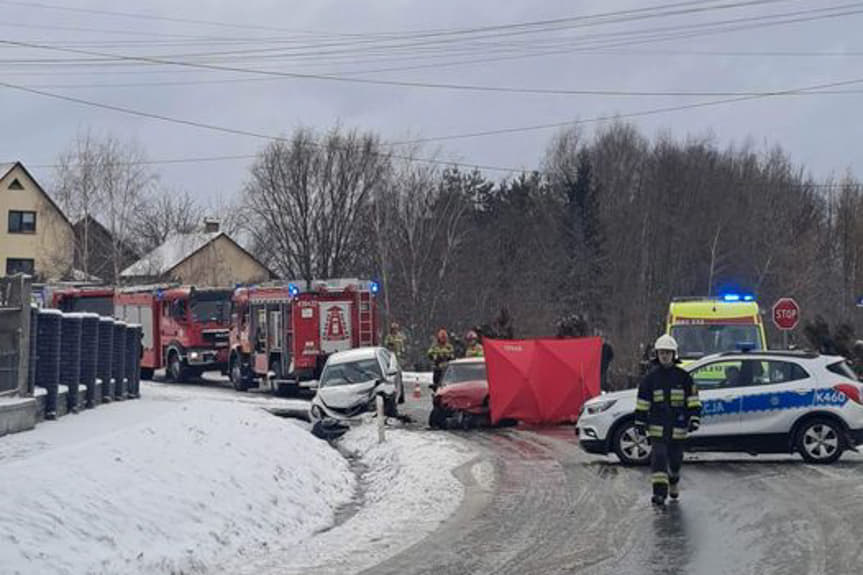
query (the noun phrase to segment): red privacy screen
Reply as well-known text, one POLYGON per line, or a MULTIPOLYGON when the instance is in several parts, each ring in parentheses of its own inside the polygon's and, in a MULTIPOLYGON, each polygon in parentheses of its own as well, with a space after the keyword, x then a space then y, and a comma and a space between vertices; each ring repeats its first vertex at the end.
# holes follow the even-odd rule
POLYGON ((575 421, 585 400, 600 394, 600 378, 601 339, 597 337, 567 339, 495 340, 487 339, 483 341, 488 376, 492 424, 509 417, 531 424, 569 422, 575 421))

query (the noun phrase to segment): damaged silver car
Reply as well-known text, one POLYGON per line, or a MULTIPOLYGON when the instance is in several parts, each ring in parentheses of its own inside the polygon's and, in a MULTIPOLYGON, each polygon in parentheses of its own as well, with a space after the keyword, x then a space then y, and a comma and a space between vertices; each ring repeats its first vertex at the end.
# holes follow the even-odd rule
POLYGON ((390 417, 398 416, 397 405, 405 400, 401 369, 394 354, 382 347, 365 347, 334 353, 328 359, 320 378, 317 392, 311 403, 310 414, 312 422, 320 421, 329 418, 340 420, 352 419, 375 410, 375 398, 379 395, 383 397, 385 414, 390 417))

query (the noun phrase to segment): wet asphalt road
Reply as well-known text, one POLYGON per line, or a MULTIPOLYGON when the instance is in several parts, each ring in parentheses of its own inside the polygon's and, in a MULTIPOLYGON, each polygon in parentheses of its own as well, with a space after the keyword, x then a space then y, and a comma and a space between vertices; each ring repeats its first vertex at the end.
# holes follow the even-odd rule
POLYGON ((620 467, 612 457, 602 458, 583 454, 574 441, 571 428, 532 431, 517 429, 461 434, 462 438, 480 449, 480 458, 460 468, 458 475, 466 487, 466 499, 459 512, 428 539, 370 570, 368 574, 622 574, 859 574, 863 565, 863 456, 848 452, 839 463, 824 467, 806 465, 797 457, 756 457, 721 454, 688 456, 683 472, 681 500, 658 511, 650 505, 648 469, 620 467), (471 469, 483 459, 495 469, 496 483, 491 490, 478 481, 471 469))

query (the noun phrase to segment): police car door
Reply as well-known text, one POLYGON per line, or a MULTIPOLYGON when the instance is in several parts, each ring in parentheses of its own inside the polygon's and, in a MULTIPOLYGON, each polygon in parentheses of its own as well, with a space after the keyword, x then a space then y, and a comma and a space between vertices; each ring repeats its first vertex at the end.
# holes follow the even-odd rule
POLYGON ((742 372, 747 380, 742 396, 741 425, 747 435, 784 434, 790 431, 795 421, 813 405, 816 385, 816 381, 804 368, 794 361, 764 360, 750 359, 744 361, 742 372))
POLYGON ((741 392, 738 376, 741 365, 741 359, 724 359, 702 365, 690 371, 691 376, 698 387, 699 395, 702 405, 701 428, 689 436, 692 446, 706 447, 721 442, 721 438, 740 433, 740 420, 741 392))

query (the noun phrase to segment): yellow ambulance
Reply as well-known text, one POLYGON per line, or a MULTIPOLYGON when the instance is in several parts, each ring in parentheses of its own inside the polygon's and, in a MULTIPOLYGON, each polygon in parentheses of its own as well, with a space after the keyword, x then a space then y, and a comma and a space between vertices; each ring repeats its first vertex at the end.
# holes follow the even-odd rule
POLYGON ((697 297, 689 298, 676 298, 670 303, 667 321, 666 332, 674 337, 678 345, 678 356, 685 365, 706 355, 728 351, 753 350, 767 350, 766 336, 758 304, 752 295, 726 294, 714 298, 697 297))

